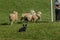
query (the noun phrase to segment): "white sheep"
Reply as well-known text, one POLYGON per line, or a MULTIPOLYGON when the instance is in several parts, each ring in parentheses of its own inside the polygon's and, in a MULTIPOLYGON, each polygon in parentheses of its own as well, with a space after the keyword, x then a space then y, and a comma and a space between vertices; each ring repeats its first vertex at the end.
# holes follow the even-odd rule
POLYGON ((39 18, 35 15, 32 16, 32 21, 36 22, 38 19, 39 18))
POLYGON ((29 21, 33 20, 32 19, 32 15, 36 15, 36 12, 34 10, 30 10, 30 12, 28 13, 23 13, 21 17, 21 21, 23 19, 27 19, 29 21))
POLYGON ((10 23, 12 24, 16 21, 18 20, 18 12, 14 11, 12 11, 14 12, 9 15, 10 23))
POLYGON ((38 10, 37 15, 40 19, 41 21, 42 19, 41 20, 42 13, 43 12, 39 11, 38 10))
POLYGON ((21 17, 21 20, 25 20, 30 21, 32 18, 32 14, 30 13, 23 13, 21 17))
POLYGON ((17 22, 18 18, 18 12, 17 11, 13 11, 13 12, 15 15, 15 19, 17 22))
POLYGON ((36 15, 32 15, 32 19, 35 23, 37 21, 41 18, 41 14, 42 14, 39 10, 36 15))
POLYGON ((27 20, 27 21, 31 21, 32 19, 32 15, 30 14, 25 16, 27 20))

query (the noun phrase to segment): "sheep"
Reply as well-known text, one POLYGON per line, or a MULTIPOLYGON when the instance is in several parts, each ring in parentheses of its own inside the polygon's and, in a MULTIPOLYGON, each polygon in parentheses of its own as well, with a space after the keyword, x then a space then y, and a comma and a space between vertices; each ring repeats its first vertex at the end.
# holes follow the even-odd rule
POLYGON ((32 15, 36 15, 35 11, 34 10, 30 10, 30 12, 28 13, 23 13, 21 17, 21 21, 23 19, 27 19, 27 21, 31 21, 32 19, 32 15))
POLYGON ((40 11, 39 11, 37 13, 38 19, 39 17, 41 21, 42 12, 40 11))
POLYGON ((13 13, 9 15, 10 24, 13 24, 15 20, 15 15, 13 13))
POLYGON ((32 17, 32 15, 30 14, 25 16, 27 20, 27 21, 31 21, 32 17))
POLYGON ((22 17, 25 17, 27 15, 31 15, 29 14, 35 15, 36 14, 34 10, 30 10, 30 12, 28 13, 22 13, 22 17))
POLYGON ((32 20, 35 22, 41 18, 41 14, 43 14, 39 11, 38 10, 37 14, 32 16, 32 20))
POLYGON ((32 16, 32 14, 28 13, 23 13, 21 17, 21 20, 24 20, 22 19, 29 21, 31 20, 32 16))
POLYGON ((30 13, 22 13, 20 21, 21 19, 22 21, 25 17, 25 16, 29 14, 30 13))
POLYGON ((18 12, 17 11, 13 11, 13 12, 15 15, 15 19, 17 22, 18 18, 18 12))
POLYGON ((22 13, 22 16, 20 17, 26 17, 24 16, 31 14, 29 13, 22 13))
POLYGON ((10 23, 11 25, 16 21, 18 20, 18 12, 14 11, 13 10, 13 14, 12 12, 9 16, 10 23))
POLYGON ((39 18, 35 15, 32 16, 32 21, 36 22, 38 19, 39 18))

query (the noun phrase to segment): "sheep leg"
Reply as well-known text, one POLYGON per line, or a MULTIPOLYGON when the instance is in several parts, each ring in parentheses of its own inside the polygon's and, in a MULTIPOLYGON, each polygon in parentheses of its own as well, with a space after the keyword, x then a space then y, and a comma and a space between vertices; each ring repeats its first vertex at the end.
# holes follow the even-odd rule
POLYGON ((24 17, 20 17, 22 18, 19 20, 23 21, 24 17))
POLYGON ((13 22, 12 20, 10 24, 11 24, 12 26, 13 22))
POLYGON ((38 19, 34 19, 34 24, 37 20, 38 19))

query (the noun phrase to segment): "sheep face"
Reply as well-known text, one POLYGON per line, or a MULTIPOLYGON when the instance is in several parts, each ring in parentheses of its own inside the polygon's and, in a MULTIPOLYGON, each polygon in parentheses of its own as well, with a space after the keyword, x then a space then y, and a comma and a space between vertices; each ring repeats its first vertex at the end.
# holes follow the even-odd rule
POLYGON ((40 11, 36 12, 39 14, 36 15, 41 16, 42 13, 40 11))
POLYGON ((36 12, 34 10, 30 10, 30 12, 32 15, 36 15, 36 12))

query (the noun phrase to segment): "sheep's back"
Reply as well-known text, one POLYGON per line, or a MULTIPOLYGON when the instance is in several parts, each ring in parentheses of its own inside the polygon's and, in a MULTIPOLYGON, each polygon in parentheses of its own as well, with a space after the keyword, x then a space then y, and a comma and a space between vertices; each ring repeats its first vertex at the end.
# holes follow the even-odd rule
POLYGON ((9 15, 10 20, 15 20, 15 15, 14 14, 10 14, 10 17, 9 15))

